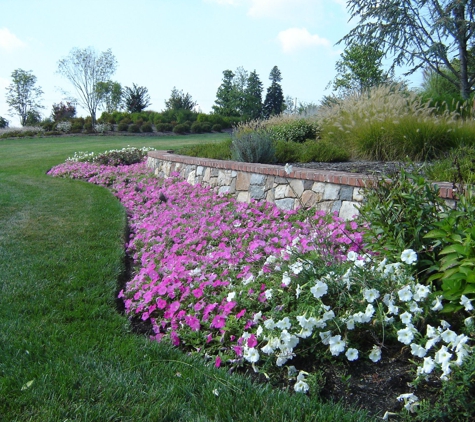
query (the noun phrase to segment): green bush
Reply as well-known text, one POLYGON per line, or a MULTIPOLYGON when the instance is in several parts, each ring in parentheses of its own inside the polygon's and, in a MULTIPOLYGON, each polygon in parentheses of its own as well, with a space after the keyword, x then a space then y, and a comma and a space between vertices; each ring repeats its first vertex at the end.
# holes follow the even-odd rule
POLYGON ((202 133, 203 131, 203 127, 202 123, 198 122, 194 122, 191 126, 191 133, 202 133))
POLYGON ((185 124, 178 124, 173 128, 173 132, 177 134, 184 134, 188 132, 189 132, 189 126, 185 124))
POLYGON ((307 140, 302 146, 300 150, 299 162, 339 162, 348 161, 351 154, 342 148, 327 141, 321 140, 307 140))
POLYGON ((156 123, 156 128, 157 132, 168 132, 173 131, 173 126, 169 123, 158 123, 157 125, 156 123))
POLYGON ((364 189, 365 202, 360 206, 360 219, 369 224, 364 233, 364 238, 371 248, 390 255, 396 255, 406 249, 412 249, 420 255, 417 264, 420 272, 427 270, 434 262, 436 249, 432 248, 430 239, 425 238, 426 234, 435 229, 436 223, 442 219, 441 211, 447 208, 445 202, 439 195, 439 188, 427 181, 420 174, 412 174, 402 169, 390 179, 384 178, 375 178, 369 186, 364 189))
POLYGON ((83 124, 80 122, 73 122, 71 126, 70 132, 73 133, 81 133, 83 130, 83 124))
POLYGON ((206 133, 208 133, 212 131, 212 127, 210 123, 206 122, 204 123, 202 123, 202 131, 206 133))
POLYGON ((131 124, 131 126, 130 124, 127 130, 130 133, 140 133, 140 128, 139 126, 135 124, 131 124))
POLYGON ((238 129, 233 132, 232 136, 231 155, 233 160, 238 161, 252 163, 274 163, 276 160, 275 149, 270 132, 258 122, 256 122, 251 130, 247 128, 240 130, 238 129))
POLYGON ((231 160, 231 147, 232 139, 225 140, 227 141, 216 143, 208 143, 191 146, 180 149, 177 153, 183 155, 213 159, 224 160, 231 160))
POLYGON ((150 123, 146 122, 147 123, 143 123, 141 127, 141 131, 145 133, 152 133, 153 131, 152 125, 150 123))
POLYGON ((53 120, 49 118, 45 119, 40 123, 40 125, 45 131, 49 131, 53 130, 53 128, 54 124, 55 124, 53 120))
POLYGON ((319 131, 317 124, 315 122, 305 119, 284 119, 281 117, 279 118, 271 120, 267 125, 274 141, 282 141, 303 143, 308 139, 315 139, 319 131), (275 123, 272 122, 275 120, 275 123))
POLYGON ((118 124, 118 131, 127 131, 129 126, 129 124, 124 122, 122 122, 118 124))
POLYGON ((433 162, 425 169, 425 173, 430 180, 452 182, 456 181, 466 184, 475 184, 475 145, 468 146, 464 145, 457 148, 452 149, 444 154, 439 160, 433 162))
POLYGON ((222 130, 222 126, 219 124, 214 124, 212 127, 212 131, 217 132, 221 132, 222 130))
POLYGON ((295 142, 289 142, 283 140, 274 142, 275 150, 275 155, 277 163, 294 163, 299 162, 302 154, 302 149, 303 145, 299 143, 295 142))

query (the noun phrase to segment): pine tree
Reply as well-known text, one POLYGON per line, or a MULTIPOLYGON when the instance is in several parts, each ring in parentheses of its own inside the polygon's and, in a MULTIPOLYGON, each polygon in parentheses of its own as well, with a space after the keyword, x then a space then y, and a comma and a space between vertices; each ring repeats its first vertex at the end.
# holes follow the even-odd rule
POLYGON ((262 100, 263 85, 255 69, 254 71, 250 73, 248 78, 247 83, 245 90, 244 100, 242 108, 242 113, 245 118, 252 119, 258 119, 262 117, 262 113, 263 109, 262 100))
POLYGON ((274 66, 270 73, 269 78, 272 82, 270 87, 267 90, 266 97, 264 102, 263 111, 264 117, 268 118, 273 115, 278 115, 282 113, 284 106, 284 97, 282 89, 280 82, 282 80, 281 73, 277 66, 274 66))
POLYGON ((219 114, 223 116, 236 116, 240 114, 237 108, 237 101, 233 81, 235 74, 230 70, 224 70, 223 73, 223 81, 218 90, 216 96, 215 104, 213 107, 214 113, 219 114))

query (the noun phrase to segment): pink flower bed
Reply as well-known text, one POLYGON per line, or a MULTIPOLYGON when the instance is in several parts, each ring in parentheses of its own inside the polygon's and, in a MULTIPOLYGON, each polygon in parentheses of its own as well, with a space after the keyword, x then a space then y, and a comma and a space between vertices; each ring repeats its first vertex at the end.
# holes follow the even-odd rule
POLYGON ((284 211, 269 203, 240 203, 228 196, 220 196, 214 191, 198 185, 193 186, 175 177, 160 179, 154 176, 144 163, 116 167, 85 163, 67 163, 52 168, 49 175, 78 178, 110 188, 127 209, 132 234, 127 247, 135 262, 135 274, 121 293, 128 314, 151 322, 157 341, 168 337, 174 345, 180 345, 215 356, 218 367, 221 361, 240 359, 244 346, 253 347, 257 342, 253 329, 266 315, 272 305, 269 300, 274 292, 285 295, 292 288, 275 275, 291 253, 315 251, 324 255, 330 261, 344 261, 347 252, 361 249, 362 237, 355 223, 346 223, 336 217, 319 212, 301 221, 296 211, 284 211), (248 333, 244 339, 242 332, 248 333))

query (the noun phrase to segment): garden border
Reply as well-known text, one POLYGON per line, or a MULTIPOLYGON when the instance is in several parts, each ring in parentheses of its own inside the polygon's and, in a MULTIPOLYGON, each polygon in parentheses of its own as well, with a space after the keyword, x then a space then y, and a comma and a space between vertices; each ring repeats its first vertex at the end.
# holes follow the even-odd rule
MULTIPOLYGON (((348 220, 358 215, 358 206, 364 199, 361 188, 368 186, 375 177, 363 174, 326 170, 294 167, 288 175, 284 166, 238 162, 185 156, 176 154, 171 151, 149 151, 146 165, 154 170, 155 174, 164 177, 169 177, 173 172, 177 173, 191 184, 199 184, 217 189, 220 194, 230 194, 241 202, 259 201, 263 200, 274 203, 281 209, 291 210, 301 207, 314 207, 318 210, 338 213, 339 217, 348 220)), ((454 203, 453 198, 454 194, 452 184, 447 182, 437 183, 440 196, 446 200, 449 204, 454 203)))

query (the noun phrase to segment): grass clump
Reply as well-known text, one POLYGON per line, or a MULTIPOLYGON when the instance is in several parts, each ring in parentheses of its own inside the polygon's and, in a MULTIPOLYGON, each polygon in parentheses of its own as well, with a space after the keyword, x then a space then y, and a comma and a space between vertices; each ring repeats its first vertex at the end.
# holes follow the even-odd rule
POLYGON ((209 143, 199 144, 179 149, 177 152, 178 154, 196 157, 205 157, 210 159, 227 160, 231 160, 231 150, 232 140, 229 138, 224 141, 216 143, 209 143))
POLYGON ((463 141, 471 144, 475 143, 475 131, 472 123, 459 119, 460 115, 454 111, 440 114, 429 102, 423 102, 417 92, 409 91, 398 85, 376 87, 362 95, 353 95, 321 108, 317 120, 322 128, 322 138, 347 149, 353 158, 388 161, 409 159, 416 160, 423 160, 435 158, 445 151, 458 145, 463 141))
POLYGON ((425 173, 430 180, 434 180, 452 182, 461 182, 467 184, 475 184, 475 145, 468 146, 464 145, 457 148, 452 149, 442 155, 440 159, 425 168, 425 173))

